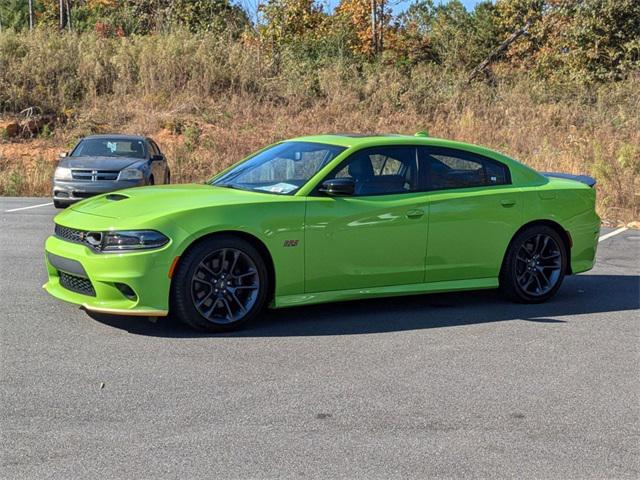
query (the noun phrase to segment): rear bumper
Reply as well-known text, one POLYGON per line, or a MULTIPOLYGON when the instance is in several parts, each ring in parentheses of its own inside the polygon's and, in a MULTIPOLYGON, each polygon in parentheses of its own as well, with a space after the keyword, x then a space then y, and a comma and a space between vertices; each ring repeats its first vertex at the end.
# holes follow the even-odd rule
POLYGON ((48 237, 45 246, 46 253, 45 258, 49 280, 43 287, 47 292, 58 299, 82 306, 91 311, 113 314, 149 316, 164 316, 168 314, 168 302, 170 283, 168 272, 173 259, 171 242, 162 249, 118 254, 102 254, 94 252, 84 245, 67 242, 56 237, 48 237), (81 288, 69 287, 68 278, 78 280, 81 285, 90 282, 90 288, 81 288), (132 291, 125 290, 123 294, 123 284, 132 291))
POLYGON ((598 215, 593 211, 584 214, 574 218, 569 230, 573 245, 571 249, 571 269, 573 274, 581 273, 592 269, 595 264, 601 220, 598 215))
POLYGON ((145 185, 144 179, 138 180, 130 180, 98 181, 93 182, 85 181, 67 181, 53 180, 53 199, 60 203, 70 204, 93 196, 118 190, 145 185))

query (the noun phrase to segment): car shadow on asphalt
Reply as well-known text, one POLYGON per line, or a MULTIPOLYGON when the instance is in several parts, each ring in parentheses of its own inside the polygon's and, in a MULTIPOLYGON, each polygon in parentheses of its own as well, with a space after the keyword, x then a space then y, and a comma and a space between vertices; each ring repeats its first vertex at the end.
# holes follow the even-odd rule
POLYGON ((268 311, 258 319, 236 332, 221 334, 212 334, 196 332, 170 317, 159 318, 154 322, 144 317, 106 315, 87 312, 91 318, 103 324, 127 331, 131 334, 175 338, 211 337, 216 338, 310 336, 363 334, 450 327, 515 320, 561 325, 569 321, 571 316, 618 311, 630 311, 640 308, 640 276, 608 275, 579 275, 567 278, 559 292, 554 298, 543 304, 517 304, 505 300, 498 290, 494 290, 395 297, 299 307, 268 311))

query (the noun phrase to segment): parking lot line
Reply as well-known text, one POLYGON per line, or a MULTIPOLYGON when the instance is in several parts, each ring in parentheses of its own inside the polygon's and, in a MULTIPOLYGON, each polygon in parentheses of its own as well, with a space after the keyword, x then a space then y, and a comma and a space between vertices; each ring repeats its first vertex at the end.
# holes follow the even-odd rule
POLYGON ((24 207, 17 208, 6 210, 5 209, 5 213, 7 213, 24 210, 42 207, 45 206, 53 205, 53 202, 48 202, 50 203, 47 203, 35 205, 24 207))
POLYGON ((626 227, 622 227, 599 237, 598 242, 601 242, 607 239, 624 232, 625 231, 629 229, 626 227))

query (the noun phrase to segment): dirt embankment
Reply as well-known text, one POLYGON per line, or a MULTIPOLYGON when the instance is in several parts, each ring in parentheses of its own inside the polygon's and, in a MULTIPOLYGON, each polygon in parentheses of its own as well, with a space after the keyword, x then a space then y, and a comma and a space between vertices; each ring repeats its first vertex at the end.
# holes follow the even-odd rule
POLYGON ((504 100, 509 107, 499 104, 469 105, 446 109, 428 119, 417 111, 382 111, 374 114, 370 108, 355 99, 342 103, 317 103, 313 105, 258 103, 244 97, 209 99, 186 97, 159 106, 156 99, 105 99, 86 109, 76 111, 66 123, 42 131, 34 138, 0 138, 0 195, 49 195, 53 173, 59 154, 72 148, 79 138, 92 133, 132 133, 148 135, 156 140, 168 158, 174 183, 200 182, 252 152, 273 142, 302 135, 335 132, 385 132, 410 133, 427 128, 434 137, 449 138, 486 146, 505 153, 540 171, 554 171, 592 175, 597 179, 598 211, 607 224, 616 225, 632 222, 640 217, 640 152, 638 131, 630 127, 636 120, 624 115, 623 127, 601 119, 597 129, 574 118, 558 105, 526 105, 504 100))

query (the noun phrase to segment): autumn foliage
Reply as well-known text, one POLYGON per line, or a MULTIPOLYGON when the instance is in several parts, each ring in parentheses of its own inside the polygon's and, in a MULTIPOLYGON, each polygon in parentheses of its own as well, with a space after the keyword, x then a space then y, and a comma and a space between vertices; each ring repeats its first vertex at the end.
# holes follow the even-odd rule
MULTIPOLYGON (((69 0, 69 21, 60 32, 57 0, 34 0, 35 26, 30 32, 24 0, 5 0, 0 3, 0 113, 18 118, 25 109, 67 120, 37 139, 48 151, 72 144, 78 136, 93 132, 128 131, 158 136, 169 151, 176 181, 197 181, 266 143, 300 134, 334 131, 385 131, 411 133, 425 128, 434 135, 488 145, 540 169, 594 175, 598 180, 598 209, 605 218, 630 221, 640 216, 640 35, 640 3, 636 0, 502 0, 481 2, 470 12, 458 1, 418 0, 393 15, 385 2, 375 1, 376 20, 372 23, 371 0, 343 0, 331 11, 315 0, 268 0, 252 11, 225 0, 69 0), (489 56, 508 38, 520 30, 524 33, 494 58, 489 56), (493 58, 481 73, 470 79, 471 72, 487 58, 493 58)), ((35 170, 23 170, 18 144, 0 139, 0 194, 30 194, 47 192, 53 157, 30 163, 35 170)), ((24 158, 39 158, 29 143, 24 158)))

